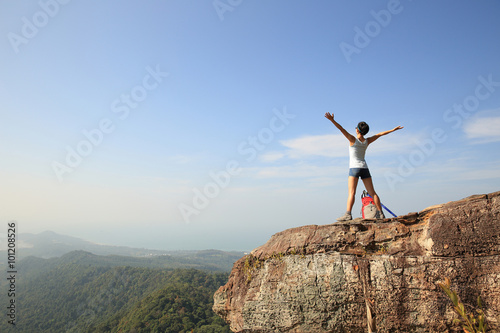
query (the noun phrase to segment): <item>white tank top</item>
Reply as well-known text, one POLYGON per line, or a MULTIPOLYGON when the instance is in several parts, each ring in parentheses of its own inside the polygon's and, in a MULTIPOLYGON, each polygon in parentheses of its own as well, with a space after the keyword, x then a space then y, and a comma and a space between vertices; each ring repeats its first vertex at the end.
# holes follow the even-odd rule
POLYGON ((365 138, 365 142, 361 142, 358 138, 356 138, 355 143, 351 146, 349 148, 349 158, 350 156, 349 164, 349 168, 368 168, 367 164, 365 160, 365 154, 368 144, 367 140, 365 138))

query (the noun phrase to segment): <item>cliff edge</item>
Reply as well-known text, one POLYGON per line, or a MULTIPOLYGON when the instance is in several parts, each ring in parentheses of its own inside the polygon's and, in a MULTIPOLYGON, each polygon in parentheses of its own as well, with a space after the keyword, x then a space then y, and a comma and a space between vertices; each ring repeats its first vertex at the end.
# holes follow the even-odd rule
POLYGON ((326 225, 310 225, 286 230, 273 235, 269 241, 235 263, 227 283, 215 293, 213 310, 229 324, 233 332, 287 332, 300 333, 329 332, 456 332, 452 322, 456 316, 452 310, 451 303, 436 283, 449 277, 455 290, 465 304, 476 305, 480 295, 491 332, 500 332, 500 191, 430 207, 420 212, 379 221, 358 219, 326 225))

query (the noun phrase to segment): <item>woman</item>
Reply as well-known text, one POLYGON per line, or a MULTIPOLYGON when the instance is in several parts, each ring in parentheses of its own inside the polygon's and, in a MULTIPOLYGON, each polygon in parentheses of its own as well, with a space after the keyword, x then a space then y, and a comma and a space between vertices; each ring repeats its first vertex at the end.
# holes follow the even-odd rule
POLYGON ((339 124, 334 119, 334 115, 328 112, 324 115, 328 119, 337 127, 350 143, 349 152, 350 159, 349 164, 348 191, 347 209, 344 215, 337 219, 337 221, 345 221, 352 220, 352 208, 354 204, 357 184, 360 177, 361 178, 367 191, 374 201, 377 210, 375 218, 377 219, 381 219, 385 218, 382 209, 380 199, 374 189, 372 180, 365 158, 365 153, 368 146, 380 137, 388 134, 403 128, 402 126, 395 127, 394 129, 379 133, 368 138, 363 137, 369 132, 369 126, 364 122, 360 122, 356 128, 356 137, 350 134, 339 124))

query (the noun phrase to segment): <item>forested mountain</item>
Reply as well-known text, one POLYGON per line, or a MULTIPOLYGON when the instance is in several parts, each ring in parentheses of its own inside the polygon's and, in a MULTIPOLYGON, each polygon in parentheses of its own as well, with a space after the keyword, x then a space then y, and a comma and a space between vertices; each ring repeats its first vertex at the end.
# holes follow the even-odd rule
POLYGON ((200 333, 231 332, 229 328, 220 317, 216 316, 212 311, 213 293, 226 278, 225 276, 207 275, 195 270, 188 270, 174 277, 168 286, 150 295, 138 303, 123 316, 116 316, 104 323, 94 328, 88 332, 155 332, 174 333, 191 331, 200 333))
MULTIPOLYGON (((16 328, 9 324, 4 314, 0 324, 0 332, 51 332, 192 332, 229 332, 227 325, 211 311, 213 301, 212 296, 216 289, 227 281, 228 273, 216 273, 205 270, 161 268, 157 265, 146 262, 145 267, 140 267, 139 262, 134 258, 114 256, 99 256, 81 251, 70 253, 59 258, 45 259, 31 257, 20 261, 17 268, 15 300, 16 308, 16 328)), ((7 297, 8 281, 4 280, 0 283, 0 304, 9 304, 11 297, 7 297)))

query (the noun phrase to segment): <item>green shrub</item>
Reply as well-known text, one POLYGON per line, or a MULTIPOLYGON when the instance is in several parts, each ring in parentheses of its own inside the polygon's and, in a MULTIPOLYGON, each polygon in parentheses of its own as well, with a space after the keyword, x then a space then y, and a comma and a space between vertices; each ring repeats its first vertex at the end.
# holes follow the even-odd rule
POLYGON ((469 314, 464 305, 455 291, 451 290, 451 282, 449 278, 445 278, 445 281, 438 284, 444 292, 450 299, 454 305, 453 310, 461 317, 455 319, 454 323, 461 325, 465 333, 485 333, 487 327, 485 321, 485 317, 480 296, 479 295, 477 300, 478 306, 476 309, 473 308, 469 314), (474 316, 474 309, 476 314, 474 316))

